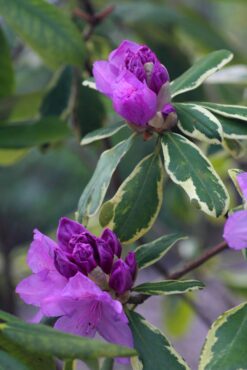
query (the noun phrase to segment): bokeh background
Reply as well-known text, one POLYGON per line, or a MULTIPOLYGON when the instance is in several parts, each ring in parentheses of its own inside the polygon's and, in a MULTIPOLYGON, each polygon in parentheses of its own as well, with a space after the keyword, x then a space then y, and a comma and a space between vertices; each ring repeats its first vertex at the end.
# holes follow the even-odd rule
MULTIPOLYGON (((183 100, 201 100, 245 105, 247 100, 247 84, 246 49, 247 29, 246 25, 247 5, 245 0, 196 0, 108 1, 50 1, 72 18, 80 31, 85 57, 80 66, 66 65, 51 69, 2 16, 0 20, 0 81, 5 87, 0 89, 0 126, 29 122, 33 124, 37 118, 51 116, 55 119, 63 119, 71 130, 69 135, 62 135, 62 139, 45 142, 28 138, 22 146, 16 144, 19 134, 25 136, 25 132, 13 131, 13 147, 5 147, 4 140, 0 138, 0 308, 26 318, 31 314, 30 309, 19 301, 14 292, 15 284, 29 272, 24 259, 35 228, 54 237, 59 218, 64 215, 74 217, 79 197, 93 172, 100 153, 121 139, 125 133, 108 140, 83 148, 79 145, 81 137, 94 129, 108 125, 120 120, 113 112, 110 102, 97 92, 81 85, 82 80, 90 77, 92 62, 98 59, 106 59, 109 52, 125 38, 149 45, 168 69, 172 80, 186 70, 198 58, 218 49, 230 49, 235 55, 232 63, 207 81, 202 88, 182 96, 183 100), (75 15, 76 8, 88 14, 106 9, 110 5, 114 5, 113 11, 98 24, 91 27, 84 18, 75 15), (4 55, 10 56, 12 64, 5 63, 4 55)), ((206 283, 207 288, 201 292, 180 297, 152 298, 139 309, 151 322, 161 328, 193 369, 197 368, 199 353, 209 327, 220 313, 241 301, 247 296, 247 279, 246 262, 240 253, 228 251, 212 260, 195 272, 193 276, 206 283)), ((166 258, 161 267, 151 269, 139 276, 140 281, 146 281, 161 276, 161 268, 172 271, 198 255, 205 249, 221 241, 224 220, 215 220, 204 215, 190 204, 183 192, 167 178, 164 191, 165 197, 160 215, 152 230, 141 241, 148 241, 172 231, 181 231, 190 238, 180 242, 166 258)), ((246 143, 241 141, 241 148, 233 153, 227 152, 215 146, 207 147, 203 143, 202 148, 209 155, 218 172, 228 187, 234 206, 239 200, 227 174, 227 168, 246 168, 246 143)), ((144 144, 140 139, 121 164, 108 192, 108 197, 114 194, 119 181, 126 177, 144 153, 149 153, 151 143, 144 144)), ((93 231, 100 232, 96 218, 91 225, 93 231)), ((43 127, 49 131, 49 124, 43 127)))

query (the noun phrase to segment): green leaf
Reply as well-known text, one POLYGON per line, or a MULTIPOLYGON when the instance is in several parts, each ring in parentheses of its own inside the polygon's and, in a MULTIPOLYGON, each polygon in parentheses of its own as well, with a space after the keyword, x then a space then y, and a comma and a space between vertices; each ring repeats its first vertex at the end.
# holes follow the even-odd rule
MULTIPOLYGON (((52 357, 45 354, 42 355, 38 354, 34 354, 27 349, 25 343, 21 346, 16 344, 4 337, 0 333, 0 347, 22 364, 29 370, 43 370, 45 369, 54 370, 56 369, 54 361, 52 357)), ((15 370, 19 370, 18 366, 15 370)))
POLYGON ((28 149, 0 149, 0 166, 8 166, 13 164, 24 158, 29 151, 28 149))
POLYGON ((237 159, 242 157, 245 153, 245 149, 241 144, 240 142, 234 139, 224 138, 222 144, 224 148, 233 158, 237 159))
POLYGON ((215 321, 210 329, 203 348, 200 360, 199 370, 217 370, 221 369, 228 370, 235 370, 246 369, 247 359, 246 342, 247 344, 247 303, 244 303, 225 312, 215 321))
POLYGON ((61 116, 62 118, 66 118, 72 107, 72 102, 74 97, 73 86, 73 70, 71 66, 66 66, 59 74, 57 80, 50 90, 46 95, 43 100, 40 110, 41 116, 61 116))
POLYGON ((165 256, 165 255, 172 247, 176 242, 182 239, 186 239, 187 238, 178 233, 174 233, 176 234, 171 234, 163 236, 149 243, 144 244, 138 247, 135 251, 136 258, 139 270, 147 267, 153 264, 165 256))
POLYGON ((104 104, 104 97, 96 91, 91 89, 87 87, 82 86, 79 78, 77 89, 77 94, 75 107, 74 116, 78 130, 80 134, 80 137, 82 137, 90 132, 102 127, 107 116, 106 108, 104 104))
POLYGON ((0 370, 35 370, 33 369, 35 368, 31 369, 31 368, 26 366, 16 359, 6 352, 0 350, 0 370))
POLYGON ((103 342, 98 340, 90 339, 63 333, 47 326, 39 324, 31 324, 15 322, 7 322, 9 323, 0 324, 0 336, 18 346, 24 346, 31 353, 49 356, 50 355, 66 360, 73 359, 94 359, 100 357, 127 357, 135 355, 136 353, 133 349, 103 342))
POLYGON ((243 199, 244 201, 244 196, 241 190, 237 180, 237 176, 245 171, 238 169, 228 169, 228 174, 232 181, 235 187, 239 194, 243 199))
POLYGON ((219 115, 215 113, 215 115, 221 124, 223 131, 223 136, 230 139, 237 139, 235 140, 247 139, 247 122, 242 120, 229 118, 219 115))
POLYGON ((173 280, 166 280, 164 281, 156 282, 144 283, 137 286, 132 289, 132 290, 137 292, 142 293, 149 295, 163 295, 180 294, 190 292, 194 290, 202 289, 205 285, 199 281, 195 280, 187 280, 183 281, 173 280))
POLYGON ((222 141, 223 131, 220 123, 218 119, 209 111, 203 107, 199 105, 192 103, 177 103, 173 105, 175 106, 179 121, 178 126, 184 134, 196 139, 211 143, 218 143, 222 141))
POLYGON ((22 148, 26 148, 38 145, 57 142, 65 139, 71 135, 71 132, 66 122, 63 121, 56 117, 47 117, 33 123, 21 123, 5 125, 0 127, 0 148, 14 148, 18 149, 22 148))
POLYGON ((243 106, 233 105, 219 104, 215 103, 203 102, 199 102, 197 103, 205 107, 211 111, 228 118, 233 118, 239 120, 247 121, 247 107, 243 106))
POLYGON ((139 354, 139 358, 143 364, 143 370, 154 370, 154 364, 155 366, 155 370, 162 370, 166 369, 173 370, 189 370, 189 368, 182 358, 174 349, 170 344, 166 338, 159 329, 155 327, 145 320, 142 316, 137 313, 133 311, 128 311, 129 324, 131 328, 134 339, 134 344, 139 354))
POLYGON ((81 65, 83 56, 83 42, 80 34, 72 22, 60 9, 44 0, 0 0, 0 13, 19 36, 41 56, 47 64, 53 67, 57 67, 64 64, 72 64, 81 65))
POLYGON ((162 144, 166 171, 174 182, 183 188, 191 200, 196 203, 202 211, 214 217, 218 217, 225 214, 227 212, 229 205, 229 196, 223 183, 208 160, 197 146, 181 135, 173 133, 166 133, 163 137, 162 144))
POLYGON ((1 52, 0 65, 0 99, 4 97, 10 96, 13 93, 14 89, 14 73, 12 65, 11 57, 9 48, 4 34, 2 30, 0 28, 0 48, 1 52))
POLYGON ((87 145, 92 143, 96 141, 111 137, 121 130, 122 130, 127 127, 126 123, 125 123, 121 121, 112 125, 102 128, 95 130, 89 133, 83 137, 80 144, 83 145, 87 145))
POLYGON ((220 69, 226 64, 232 60, 233 55, 230 51, 226 50, 219 50, 214 52, 213 52, 197 61, 193 66, 172 82, 170 86, 171 93, 172 97, 174 97, 185 92, 195 89, 199 86, 211 75, 220 69))
POLYGON ((131 135, 128 139, 121 142, 112 148, 102 153, 98 162, 94 173, 91 179, 85 188, 83 192, 79 201, 78 208, 78 213, 77 215, 79 222, 87 222, 88 218, 96 214, 100 207, 103 201, 111 180, 112 175, 120 161, 130 148, 133 143, 134 135, 131 135))
POLYGON ((161 207, 163 196, 163 180, 164 176, 162 168, 162 162, 160 156, 155 153, 146 157, 136 166, 131 174, 124 181, 113 198, 104 204, 101 210, 100 217, 100 222, 103 227, 107 226, 115 232, 122 243, 132 243, 146 233, 151 227, 155 221, 161 207))

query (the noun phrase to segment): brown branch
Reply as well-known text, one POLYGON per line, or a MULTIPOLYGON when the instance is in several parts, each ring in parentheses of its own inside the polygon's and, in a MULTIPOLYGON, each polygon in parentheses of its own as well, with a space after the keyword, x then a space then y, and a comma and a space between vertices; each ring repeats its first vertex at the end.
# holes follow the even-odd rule
MULTIPOLYGON (((220 253, 224 250, 228 248, 228 247, 227 243, 223 241, 215 246, 207 250, 199 257, 190 263, 189 263, 182 268, 182 269, 170 274, 166 274, 166 278, 170 280, 176 280, 180 278, 199 267, 216 255, 220 253)), ((135 305, 143 303, 146 300, 150 297, 152 297, 150 295, 142 294, 137 294, 139 295, 131 296, 127 302, 135 305)))

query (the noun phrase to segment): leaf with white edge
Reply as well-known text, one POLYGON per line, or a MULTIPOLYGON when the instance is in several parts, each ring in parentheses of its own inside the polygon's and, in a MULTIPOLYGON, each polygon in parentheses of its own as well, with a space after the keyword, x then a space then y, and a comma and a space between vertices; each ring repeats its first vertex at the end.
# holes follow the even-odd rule
POLYGON ((238 140, 226 138, 224 138, 222 142, 222 145, 224 148, 233 158, 238 159, 244 156, 244 155, 246 151, 245 149, 238 140))
POLYGON ((45 117, 33 123, 29 122, 4 125, 0 126, 0 148, 11 149, 17 149, 33 147, 33 146, 40 145, 57 142, 65 139, 71 136, 71 131, 67 123, 63 121, 57 117, 45 117))
POLYGON ((165 133, 162 140, 162 145, 164 156, 164 162, 167 173, 175 183, 181 186, 185 191, 191 200, 196 203, 202 211, 211 216, 216 217, 226 214, 229 207, 229 196, 223 183, 208 160, 196 145, 181 135, 173 133, 165 133))
POLYGON ((240 196, 244 199, 244 195, 243 195, 237 180, 237 176, 245 171, 238 169, 228 169, 228 174, 232 181, 240 196))
POLYGON ((163 370, 167 369, 172 370, 190 370, 190 369, 181 356, 174 349, 160 330, 152 325, 147 321, 143 317, 137 313, 133 311, 129 311, 127 314, 129 319, 129 323, 134 339, 134 345, 138 353, 140 361, 143 363, 143 370, 163 370))
POLYGON ((184 239, 186 239, 186 237, 181 234, 177 233, 173 233, 175 234, 171 234, 163 236, 149 243, 144 244, 135 249, 135 253, 138 266, 139 270, 147 267, 155 263, 163 257, 164 257, 166 253, 170 250, 177 241, 184 239))
POLYGON ((184 134, 196 139, 204 141, 210 143, 218 143, 222 141, 223 132, 221 125, 219 121, 210 111, 203 107, 199 105, 192 103, 177 103, 173 105, 175 106, 179 121, 178 122, 178 126, 184 134))
POLYGON ((97 84, 93 81, 89 80, 84 80, 82 83, 83 86, 88 87, 94 90, 97 90, 96 85, 97 84))
POLYGON ((96 141, 111 137, 121 130, 128 127, 127 126, 122 120, 122 122, 116 123, 107 127, 101 128, 89 133, 83 137, 80 144, 83 145, 87 145, 92 143, 96 141))
POLYGON ((196 103, 199 104, 205 107, 211 111, 228 118, 234 118, 238 120, 240 120, 247 121, 247 107, 243 106, 233 105, 220 104, 207 102, 200 102, 196 103))
POLYGON ((163 195, 163 183, 164 175, 162 167, 162 162, 159 154, 154 153, 149 155, 139 162, 130 175, 124 181, 113 198, 104 204, 101 210, 100 217, 100 222, 103 227, 107 226, 115 232, 122 243, 131 243, 138 239, 148 231, 156 220, 162 203, 163 195))
POLYGON ((22 39, 30 45, 47 63, 53 67, 57 67, 66 64, 72 64, 81 65, 83 57, 83 42, 79 31, 70 19, 59 9, 54 5, 43 0, 0 0, 0 14, 22 39))
POLYGON ((208 333, 201 355, 199 366, 199 370, 242 370, 246 369, 247 361, 247 353, 246 349, 247 337, 247 303, 243 303, 238 306, 231 309, 223 313, 213 324, 208 333))
POLYGON ((126 357, 135 356, 136 352, 133 348, 129 348, 89 338, 86 338, 61 332, 47 326, 40 324, 29 324, 21 322, 9 322, 7 323, 0 324, 0 346, 1 344, 1 338, 10 342, 15 345, 27 348, 30 353, 47 356, 51 355, 65 360, 74 359, 78 359, 87 360, 96 359, 100 357, 126 357))
POLYGON ((134 141, 135 133, 127 139, 121 142, 112 148, 102 153, 98 162, 97 166, 91 179, 85 188, 79 200, 77 217, 79 222, 87 223, 88 218, 96 214, 100 207, 103 201, 111 180, 113 173, 121 160, 130 148, 134 141))
POLYGON ((247 121, 245 121, 237 119, 225 117, 218 114, 214 113, 217 118, 221 124, 223 131, 223 136, 230 139, 242 140, 246 140, 247 138, 247 121))
POLYGON ((204 284, 202 282, 195 280, 187 280, 183 281, 173 280, 164 280, 164 281, 145 283, 139 285, 131 289, 134 290, 132 291, 149 295, 164 295, 181 294, 185 293, 204 288, 204 284))
POLYGON ((170 88, 172 97, 174 97, 185 92, 195 89, 199 86, 211 75, 223 67, 223 66, 231 61, 233 57, 233 55, 230 51, 226 50, 220 50, 213 52, 197 61, 193 66, 172 82, 171 81, 170 88))

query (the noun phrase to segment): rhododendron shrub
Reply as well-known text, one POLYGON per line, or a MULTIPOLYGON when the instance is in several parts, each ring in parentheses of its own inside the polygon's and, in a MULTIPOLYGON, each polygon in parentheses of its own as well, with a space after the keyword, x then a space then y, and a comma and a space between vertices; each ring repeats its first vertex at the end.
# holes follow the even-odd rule
MULTIPOLYGON (((77 51, 81 35, 72 23, 51 3, 29 0, 26 12, 35 4, 34 17, 39 10, 48 23, 50 34, 44 33, 38 48, 41 57, 50 62, 48 38, 52 40, 61 28, 67 30, 56 47, 59 49, 53 62, 55 66, 67 64, 54 79, 55 83, 43 99, 36 122, 17 125, 7 124, 1 133, 13 140, 12 132, 18 132, 24 127, 27 138, 20 135, 16 148, 30 149, 32 139, 44 152, 52 144, 68 138, 70 147, 76 144, 71 139, 71 127, 78 135, 78 87, 73 86, 84 84, 84 109, 89 108, 100 115, 110 101, 111 116, 116 122, 109 125, 104 118, 105 127, 90 128, 79 143, 84 146, 97 142, 103 143, 106 150, 101 153, 92 176, 82 191, 76 212, 68 218, 61 216, 55 237, 51 237, 36 229, 27 253, 27 264, 31 272, 17 283, 16 292, 23 304, 33 306, 34 314, 28 314, 25 321, 0 311, 0 357, 4 362, 4 369, 37 370, 54 368, 62 364, 56 360, 62 360, 64 370, 76 369, 76 360, 84 361, 90 369, 110 370, 124 365, 126 369, 161 370, 176 370, 189 369, 188 363, 173 346, 162 329, 155 327, 139 313, 139 307, 154 296, 181 295, 194 291, 194 295, 184 299, 195 309, 194 299, 198 290, 207 289, 207 279, 198 274, 202 281, 187 276, 211 258, 225 250, 236 255, 240 249, 245 259, 247 255, 247 172, 241 169, 227 169, 239 196, 239 205, 235 207, 229 195, 230 183, 224 174, 226 165, 217 167, 218 153, 237 158, 241 157, 243 144, 247 137, 247 110, 244 106, 203 101, 190 101, 185 93, 197 89, 208 78, 232 60, 234 54, 225 49, 214 51, 197 60, 192 66, 174 80, 170 76, 165 60, 161 60, 148 45, 131 40, 123 40, 111 52, 98 60, 86 59, 87 73, 82 76, 77 72, 83 56, 77 51), (165 234, 150 240, 154 232, 147 235, 148 231, 161 230, 157 218, 170 202, 179 201, 178 194, 187 206, 188 216, 183 214, 184 220, 190 222, 189 209, 195 209, 197 214, 221 225, 222 240, 190 261, 189 252, 186 266, 181 263, 172 270, 163 266, 167 252, 178 242, 187 237, 182 233, 165 234), (151 266, 162 275, 158 280, 150 279, 144 271, 151 266), (104 103, 95 106, 85 99, 95 93, 99 101, 104 94, 104 103), (131 162, 123 179, 123 171, 118 167, 121 161, 131 162), (73 88, 66 98, 63 90, 68 80, 73 88), (52 18, 57 19, 56 28, 50 27, 52 18), (59 102, 67 101, 57 114, 59 102), (174 198, 173 189, 179 191, 174 198), (60 118, 56 121, 54 111, 60 118)), ((212 324, 201 352, 199 370, 234 370, 247 368, 247 304, 244 300, 241 304, 226 311, 212 324)), ((83 38, 88 40, 94 27, 112 12, 112 7, 98 14, 87 4, 88 15, 78 8, 73 13, 89 23, 83 38)), ((33 44, 31 29, 22 28, 17 24, 20 34, 33 44)), ((8 13, 0 1, 3 15, 10 24, 17 21, 12 19, 12 12, 8 13)), ((81 153, 87 160, 90 149, 81 153)), ((167 214, 165 229, 171 220, 167 214)), ((212 267, 210 278, 216 273, 212 267)), ((12 146, 5 143, 7 150, 12 146)), ((151 310, 157 310, 154 303, 151 310)))

